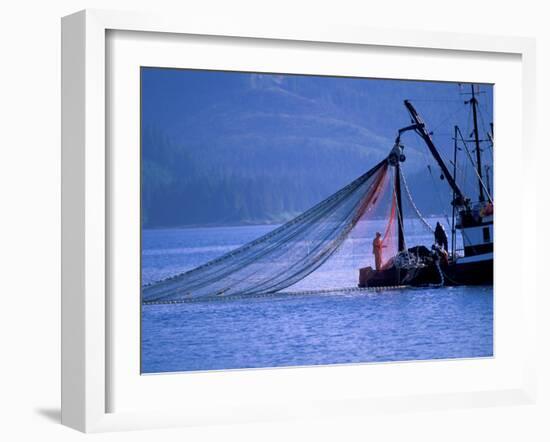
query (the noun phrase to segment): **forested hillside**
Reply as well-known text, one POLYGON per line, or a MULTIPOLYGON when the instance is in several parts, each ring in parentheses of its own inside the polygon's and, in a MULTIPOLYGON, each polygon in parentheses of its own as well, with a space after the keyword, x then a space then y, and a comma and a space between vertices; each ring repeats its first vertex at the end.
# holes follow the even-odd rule
MULTIPOLYGON (((208 225, 262 223, 276 223, 285 221, 309 208, 363 173, 380 160, 380 155, 369 154, 367 150, 353 149, 342 156, 338 148, 287 150, 283 157, 256 150, 240 149, 232 150, 209 149, 206 145, 202 150, 190 149, 176 144, 160 134, 150 130, 143 135, 142 180, 142 208, 144 227, 167 227, 202 224, 208 225)), ((404 165, 408 185, 418 207, 426 214, 441 214, 443 210, 449 210, 451 197, 447 182, 440 180, 438 168, 431 166, 431 174, 426 166, 410 173, 404 165)))
MULTIPOLYGON (((157 69, 142 71, 142 217, 144 227, 169 227, 201 224, 205 225, 283 222, 309 208, 369 169, 388 154, 397 129, 410 123, 401 101, 412 96, 425 97, 430 90, 436 98, 448 100, 448 104, 420 102, 428 123, 436 129, 434 137, 448 159, 451 146, 449 134, 451 121, 464 106, 456 85, 422 83, 225 73, 203 73, 157 69)), ((420 209, 428 214, 441 212, 451 200, 447 184, 439 179, 439 170, 433 166, 431 175, 425 165, 433 164, 423 144, 412 134, 405 139, 407 159, 404 168, 411 190, 420 209)))

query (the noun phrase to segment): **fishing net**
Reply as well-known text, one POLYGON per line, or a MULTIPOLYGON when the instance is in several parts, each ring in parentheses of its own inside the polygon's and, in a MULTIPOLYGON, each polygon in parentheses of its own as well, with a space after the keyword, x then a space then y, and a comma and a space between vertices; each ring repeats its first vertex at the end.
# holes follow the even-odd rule
MULTIPOLYGON (((361 240, 362 257, 372 252, 372 226, 366 221, 368 217, 378 216, 385 210, 382 233, 386 257, 392 256, 395 239, 395 198, 389 188, 393 189, 392 174, 387 172, 390 167, 385 160, 343 188, 297 217, 263 236, 189 271, 144 286, 142 290, 142 301, 146 303, 183 301, 189 299, 255 295, 275 293, 296 285, 322 266, 346 243, 348 249, 361 240)), ((357 273, 357 266, 349 270, 357 273)), ((364 266, 367 262, 357 263, 364 266)))

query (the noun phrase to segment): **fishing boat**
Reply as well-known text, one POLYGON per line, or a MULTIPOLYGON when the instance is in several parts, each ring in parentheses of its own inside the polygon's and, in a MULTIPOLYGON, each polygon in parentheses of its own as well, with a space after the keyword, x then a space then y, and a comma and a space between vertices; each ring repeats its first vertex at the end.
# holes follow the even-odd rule
POLYGON ((482 180, 481 142, 477 122, 477 94, 472 85, 471 98, 467 101, 472 107, 474 122, 473 140, 464 140, 459 128, 455 126, 455 146, 452 173, 436 147, 426 125, 411 102, 407 99, 404 103, 411 118, 411 124, 400 129, 388 155, 352 181, 299 215, 265 234, 194 268, 142 286, 142 303, 149 304, 256 298, 260 296, 271 296, 293 287, 313 273, 337 254, 349 249, 357 238, 364 243, 366 236, 373 234, 371 221, 379 222, 389 210, 384 237, 393 250, 386 261, 378 260, 378 268, 366 267, 359 270, 359 287, 331 287, 330 291, 357 290, 370 287, 468 285, 491 284, 493 279, 493 201, 489 188, 482 180), (401 165, 406 160, 402 138, 404 133, 415 133, 422 139, 441 170, 441 175, 452 191, 452 234, 450 251, 446 240, 430 248, 422 244, 408 248, 403 220, 402 196, 408 197, 410 203, 427 228, 432 228, 416 207, 408 187, 401 165), (457 153, 459 140, 466 144, 474 141, 477 161, 472 158, 468 146, 464 150, 476 172, 479 183, 479 196, 475 202, 471 201, 457 183, 457 153), (462 248, 457 247, 457 232, 461 232, 462 248))
MULTIPOLYGON (((399 130, 393 149, 388 158, 388 162, 394 169, 394 183, 395 203, 397 216, 398 244, 397 254, 377 269, 366 267, 359 270, 359 287, 417 286, 488 285, 493 283, 493 244, 494 240, 493 221, 494 205, 489 186, 489 179, 485 185, 483 178, 484 166, 481 159, 481 142, 478 123, 478 101, 475 90, 472 84, 469 100, 464 103, 471 105, 471 113, 473 120, 473 140, 465 140, 458 126, 454 130, 454 151, 453 172, 452 174, 433 141, 431 133, 410 100, 405 100, 404 104, 411 118, 411 124, 399 130), (452 210, 451 247, 449 251, 446 244, 435 244, 430 248, 420 245, 407 248, 405 239, 406 235, 403 221, 402 189, 406 183, 400 166, 406 159, 401 138, 405 132, 413 132, 423 140, 441 171, 441 176, 449 185, 454 195, 450 204, 452 210), (477 182, 478 196, 475 202, 465 196, 456 179, 457 154, 459 140, 466 146, 464 150, 475 170, 475 178, 477 182), (475 160, 470 154, 467 142, 475 143, 475 160), (461 232, 462 248, 457 247, 457 232, 461 232)), ((492 132, 488 141, 492 142, 492 132)))

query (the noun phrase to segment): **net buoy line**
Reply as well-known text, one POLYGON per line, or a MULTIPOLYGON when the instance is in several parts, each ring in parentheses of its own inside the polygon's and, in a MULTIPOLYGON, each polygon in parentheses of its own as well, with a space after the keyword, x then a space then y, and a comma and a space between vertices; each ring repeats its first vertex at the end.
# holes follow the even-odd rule
POLYGON ((227 302, 246 299, 255 299, 281 297, 290 297, 336 293, 370 292, 377 292, 407 288, 410 286, 404 285, 394 285, 396 286, 372 287, 361 288, 359 287, 354 287, 330 289, 308 290, 292 292, 280 292, 263 294, 247 295, 211 296, 207 297, 160 301, 142 301, 142 305, 160 305, 177 304, 196 303, 219 302, 227 302))

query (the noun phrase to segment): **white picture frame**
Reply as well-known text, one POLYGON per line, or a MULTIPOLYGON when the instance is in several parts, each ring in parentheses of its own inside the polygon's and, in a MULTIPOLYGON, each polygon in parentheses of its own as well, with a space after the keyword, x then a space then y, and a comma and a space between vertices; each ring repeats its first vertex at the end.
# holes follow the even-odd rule
MULTIPOLYGON (((62 352, 62 424, 87 432, 192 425, 225 422, 242 422, 300 417, 364 414, 376 410, 390 412, 431 408, 449 408, 506 404, 533 403, 536 391, 534 339, 526 340, 521 358, 521 376, 500 388, 483 389, 478 386, 458 392, 442 390, 420 394, 389 392, 385 395, 352 397, 336 391, 327 396, 306 401, 293 400, 278 402, 268 406, 251 398, 245 403, 235 403, 230 413, 198 411, 191 416, 185 409, 124 411, 109 410, 109 394, 113 387, 109 369, 113 357, 108 328, 114 319, 109 302, 108 246, 113 232, 107 228, 112 205, 109 190, 106 120, 108 116, 106 70, 108 54, 106 40, 107 33, 113 31, 151 32, 174 35, 215 36, 229 39, 234 38, 317 44, 331 44, 375 47, 381 50, 392 48, 424 49, 441 53, 468 52, 480 57, 486 54, 503 54, 519 57, 521 68, 521 117, 520 121, 523 186, 518 192, 522 200, 521 220, 523 227, 535 219, 536 193, 523 190, 535 188, 533 170, 535 162, 534 130, 535 88, 535 45, 533 39, 409 31, 394 31, 309 24, 301 27, 280 24, 212 21, 121 12, 86 10, 63 18, 62 25, 62 352)), ((537 294, 534 273, 526 264, 526 257, 536 255, 533 242, 521 241, 521 299, 516 326, 521 327, 523 337, 534 336, 537 294)), ((263 370, 263 378, 273 371, 280 377, 281 370, 263 370)), ((424 369, 420 363, 408 363, 409 368, 424 369)), ((177 378, 169 376, 164 383, 169 387, 177 378)), ((454 373, 461 367, 441 368, 454 373)), ((328 373, 317 370, 319 380, 328 373)), ((242 378, 246 372, 227 375, 242 378)), ((333 367, 332 372, 351 368, 333 367)), ((362 366, 353 369, 359 377, 362 366)), ((208 384, 210 377, 199 380, 208 384)))

